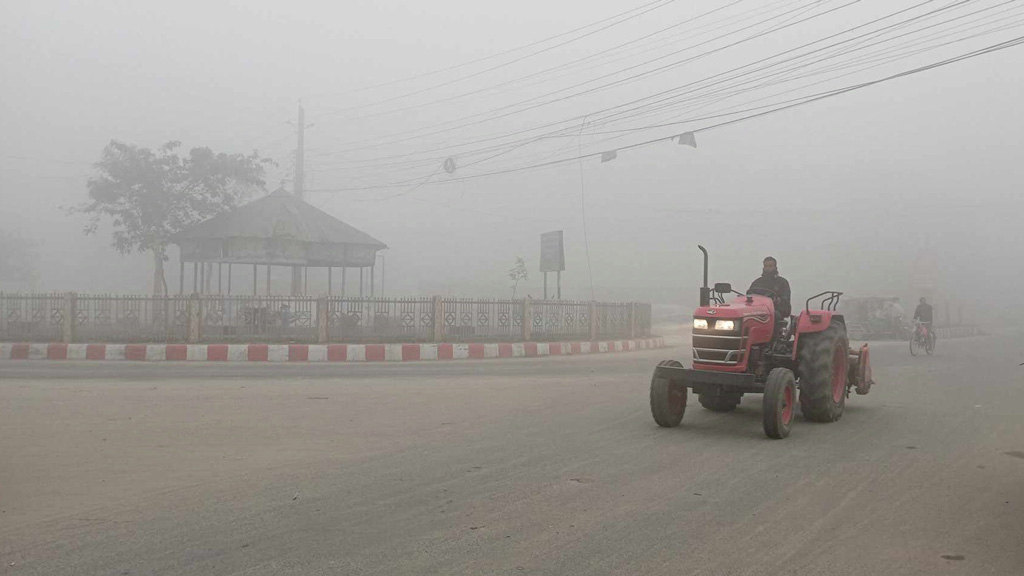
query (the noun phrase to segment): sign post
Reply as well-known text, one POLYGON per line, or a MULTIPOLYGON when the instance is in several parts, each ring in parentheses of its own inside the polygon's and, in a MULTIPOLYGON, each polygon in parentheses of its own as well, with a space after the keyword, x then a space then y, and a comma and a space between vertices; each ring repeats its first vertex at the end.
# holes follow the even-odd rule
POLYGON ((547 272, 557 272, 557 288, 556 299, 561 300, 561 271, 565 271, 565 266, 563 236, 563 231, 559 230, 541 234, 541 249, 540 270, 544 275, 544 299, 548 300, 548 293, 547 272))

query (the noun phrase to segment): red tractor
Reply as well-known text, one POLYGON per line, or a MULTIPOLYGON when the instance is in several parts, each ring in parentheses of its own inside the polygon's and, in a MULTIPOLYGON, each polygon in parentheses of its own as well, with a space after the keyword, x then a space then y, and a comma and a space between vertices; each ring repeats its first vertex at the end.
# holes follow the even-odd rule
POLYGON ((799 393, 799 407, 805 419, 817 422, 832 422, 840 418, 851 389, 862 395, 867 394, 873 384, 867 344, 855 351, 850 349, 844 317, 835 311, 842 292, 827 291, 809 298, 799 316, 780 318, 775 315, 775 293, 755 289, 741 295, 725 282, 708 287, 708 252, 703 246, 699 246, 704 256, 704 284, 700 292, 700 305, 694 312, 692 370, 673 360, 661 362, 655 370, 650 387, 650 403, 654 420, 661 427, 676 427, 681 421, 687 405, 688 391, 692 389, 703 407, 716 412, 734 411, 745 393, 763 393, 763 428, 767 437, 780 439, 789 436, 799 393), (725 296, 737 294, 731 302, 725 302, 725 296))

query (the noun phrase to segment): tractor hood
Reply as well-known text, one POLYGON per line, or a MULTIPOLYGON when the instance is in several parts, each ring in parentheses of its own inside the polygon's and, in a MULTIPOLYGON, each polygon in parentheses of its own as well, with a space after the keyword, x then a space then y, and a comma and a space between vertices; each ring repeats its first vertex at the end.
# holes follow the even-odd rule
POLYGON ((746 296, 736 297, 732 302, 704 307, 698 307, 694 313, 694 318, 705 318, 710 319, 714 318, 735 319, 756 316, 764 317, 770 319, 774 311, 774 304, 770 298, 763 296, 753 295, 748 297, 746 296))

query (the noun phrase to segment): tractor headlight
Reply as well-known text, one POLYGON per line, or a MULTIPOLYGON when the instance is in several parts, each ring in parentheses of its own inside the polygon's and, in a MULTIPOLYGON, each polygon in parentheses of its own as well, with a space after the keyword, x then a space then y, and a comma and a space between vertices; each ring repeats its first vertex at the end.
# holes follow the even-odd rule
POLYGON ((700 318, 695 318, 693 321, 693 329, 708 329, 708 320, 700 318))
POLYGON ((722 319, 716 321, 715 326, 715 330, 732 331, 735 329, 735 322, 732 320, 720 320, 722 319))

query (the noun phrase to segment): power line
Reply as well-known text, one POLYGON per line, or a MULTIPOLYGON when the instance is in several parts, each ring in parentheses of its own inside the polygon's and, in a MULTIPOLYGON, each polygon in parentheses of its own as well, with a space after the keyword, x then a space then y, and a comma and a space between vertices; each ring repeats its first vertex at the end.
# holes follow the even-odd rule
MULTIPOLYGON (((782 14, 742 28, 730 33, 669 54, 570 86, 511 104, 415 130, 389 134, 381 137, 350 142, 346 144, 350 146, 372 142, 385 137, 404 136, 400 138, 363 146, 356 146, 326 153, 325 155, 341 154, 401 143, 420 138, 445 133, 515 115, 530 110, 589 94, 646 76, 668 70, 763 36, 763 32, 692 57, 600 86, 550 100, 494 116, 498 112, 521 106, 630 71, 688 50, 767 23, 798 10, 797 8, 782 14), (416 134, 422 131, 450 125, 456 122, 489 116, 484 119, 422 134, 416 134)), ((784 29, 837 10, 832 9, 825 12, 785 26, 784 29)), ((862 0, 852 0, 838 8, 840 9, 860 2, 862 0)))
MULTIPOLYGON (((874 30, 856 37, 841 41, 828 46, 816 49, 811 52, 800 54, 782 61, 773 63, 758 69, 749 70, 737 77, 730 78, 704 86, 705 89, 716 84, 721 84, 722 82, 734 80, 741 77, 762 72, 773 67, 793 61, 797 61, 817 53, 823 53, 834 48, 860 39, 878 35, 887 30, 896 29, 903 27, 914 21, 932 16, 943 10, 949 9, 964 4, 961 2, 906 20, 880 29, 874 30)), ((689 86, 698 85, 702 83, 706 84, 712 78, 729 75, 729 73, 749 68, 755 64, 766 61, 781 55, 793 52, 805 47, 810 46, 870 25, 928 3, 924 2, 910 8, 893 13, 886 16, 827 37, 808 43, 796 48, 781 52, 772 56, 750 64, 744 65, 688 85, 689 86)), ((990 7, 965 15, 957 17, 923 29, 915 30, 910 33, 895 37, 898 38, 912 34, 919 34, 921 31, 964 19, 975 14, 988 10, 995 7, 990 7)), ((557 131, 515 143, 515 148, 521 148, 523 145, 538 141, 544 138, 563 133, 564 129, 557 131)), ((649 110, 643 114, 648 114, 652 105, 648 104, 634 109, 630 115, 625 115, 621 112, 616 115, 623 119, 632 116, 638 115, 635 110, 649 110)), ((783 75, 798 68, 793 67, 788 70, 784 70, 772 74, 768 77, 783 75)), ((894 38, 889 38, 869 45, 869 47, 887 42, 891 42, 894 38)), ((587 124, 604 124, 611 120, 605 119, 600 121, 591 121, 587 124)), ((673 101, 678 102, 678 96, 671 96, 673 97, 663 99, 663 101, 673 101)), ((641 102, 645 100, 649 100, 658 94, 633 101, 634 102, 641 102)), ((491 157, 504 155, 514 150, 506 150, 491 157)), ((681 89, 678 87, 662 93, 677 92, 681 89)), ((806 77, 821 73, 821 71, 809 74, 805 74, 799 77, 806 77)), ((472 163, 468 165, 478 164, 491 158, 487 158, 472 163)), ((626 103, 606 110, 613 110, 631 103, 626 103)), ((756 80, 748 80, 742 83, 747 84, 756 80)), ((499 145, 490 149, 502 149, 499 145)), ((759 86, 770 83, 757 80, 762 82, 759 86)), ((807 67, 809 64, 802 64, 801 67, 807 67)), ((820 62, 828 58, 822 58, 817 61, 820 62)), ((700 98, 705 98, 710 95, 705 95, 700 98)), ((681 123, 686 121, 671 123, 672 124, 681 123)), ((852 65, 847 62, 846 66, 852 65)), ((467 154, 474 154, 474 152, 470 152, 467 154)), ((723 91, 719 89, 719 94, 723 91)))
MULTIPOLYGON (((989 54, 1024 44, 1024 35, 1013 39, 930 64, 918 67, 882 78, 829 91, 803 100, 739 118, 718 123, 691 130, 694 133, 710 131, 794 108, 876 85, 949 65, 980 56, 989 54)), ((597 154, 580 154, 573 157, 549 161, 519 168, 495 171, 450 179, 446 182, 463 181, 554 166, 595 156, 597 154)), ((675 136, 666 136, 652 139, 617 148, 618 151, 628 150, 671 140, 675 136)), ((404 181, 391 184, 348 189, 322 189, 317 192, 335 192, 361 190, 384 189, 404 184, 404 181)))
MULTIPOLYGON (((922 18, 935 13, 929 13, 904 22, 893 25, 885 28, 870 32, 864 35, 849 39, 815 51, 805 54, 796 56, 780 62, 777 62, 753 72, 760 72, 784 63, 800 59, 820 51, 837 46, 841 45, 856 39, 873 35, 890 28, 902 26, 918 18, 922 18)), ((911 32, 876 42, 867 46, 870 47, 897 39, 912 34, 916 34, 933 27, 959 20, 999 6, 997 5, 945 21, 938 24, 915 30, 911 32)), ((790 72, 802 68, 806 68, 810 64, 801 64, 796 67, 770 74, 768 78, 790 72)), ((754 79, 745 81, 732 87, 733 88, 762 79, 754 79)), ((829 58, 823 58, 811 63, 812 64, 823 61, 829 58)), ((1013 0, 1008 0, 1005 4, 1015 1, 1013 0)), ((668 123, 668 125, 682 123, 676 122, 674 123, 668 123)), ((749 74, 749 72, 739 76, 741 77, 749 74)), ((963 1, 958 4, 963 4, 963 1)), ((667 98, 664 100, 671 100, 667 98)))
MULTIPOLYGON (((906 11, 904 10, 885 17, 803 45, 774 55, 750 64, 745 65, 683 86, 674 88, 655 95, 649 96, 605 110, 608 111, 635 103, 643 102, 657 96, 674 92, 678 92, 681 88, 698 85, 705 83, 709 80, 732 73, 787 53, 795 51, 880 21, 906 11)), ((661 102, 667 102, 676 101, 677 106, 679 96, 670 96, 658 101, 640 106, 636 108, 617 113, 592 122, 591 123, 606 124, 618 116, 620 120, 628 117, 649 114, 652 106, 661 102)), ((822 48, 756 69, 745 72, 737 76, 741 77, 757 73, 790 61, 799 59, 832 47, 866 36, 880 32, 881 30, 876 31, 822 48)), ((735 78, 726 78, 717 82, 705 85, 702 89, 736 79, 735 78)), ((911 19, 893 26, 901 26, 915 19, 911 19)), ((703 95, 696 99, 705 98, 710 95, 703 95)), ((925 2, 916 6, 920 6, 929 2, 925 2)), ((660 107, 665 107, 664 103, 660 107)))
MULTIPOLYGON (((416 95, 470 79, 493 71, 577 41, 626 22, 675 2, 675 0, 657 0, 636 8, 598 22, 540 41, 493 56, 479 59, 466 64, 458 65, 437 71, 408 78, 413 79, 434 74, 491 59, 530 47, 539 45, 619 18, 623 19, 577 37, 495 66, 458 78, 429 87, 417 90, 366 105, 359 106, 338 110, 341 112, 389 102, 416 95)), ((402 82, 402 80, 375 85, 381 87, 393 85, 402 82)))
MULTIPOLYGON (((358 160, 336 160, 324 165, 331 166, 336 165, 340 166, 342 165, 349 166, 354 165, 365 166, 367 162, 373 162, 381 160, 385 160, 401 158, 405 158, 423 153, 421 151, 395 155, 385 156, 367 160, 368 159, 358 160)), ((492 138, 486 138, 483 140, 478 140, 473 142, 469 142, 458 145, 459 146, 466 146, 485 141, 490 141, 508 136, 522 133, 526 133, 555 125, 563 122, 554 123, 523 130, 510 134, 503 132, 497 136, 492 138)), ((420 159, 410 161, 402 161, 379 164, 371 164, 368 166, 402 166, 414 163, 421 163, 420 159)), ((482 89, 485 91, 500 86, 517 82, 519 79, 515 79, 489 88, 482 89)), ((385 138, 402 134, 409 134, 409 132, 402 132, 376 137, 379 138, 385 138)), ((321 152, 319 153, 321 157, 341 153, 337 151, 332 152, 321 152)), ((440 126, 450 124, 459 121, 459 119, 455 119, 433 126, 440 126)), ((695 20, 711 13, 709 12, 683 22, 683 23, 695 20)), ((733 18, 729 20, 733 22, 749 19, 749 16, 742 18, 733 18)), ((354 144, 373 141, 373 139, 351 142, 348 144, 354 144)), ((579 117, 567 120, 573 122, 572 126, 574 126, 579 119, 579 117)), ((789 5, 800 1, 802 0, 788 0, 789 5)), ((523 78, 528 78, 531 76, 543 74, 544 70, 540 72, 523 78)), ((577 62, 582 61, 590 58, 590 56, 574 61, 577 62)), ((354 118, 351 120, 360 119, 368 118, 365 115, 361 117, 354 118)), ((555 70, 561 66, 555 66, 546 70, 555 70)), ((787 2, 787 0, 781 0, 774 3, 775 4, 783 2, 787 2)), ((693 48, 705 44, 702 43, 688 48, 693 48)), ((477 116, 488 114, 494 110, 477 115, 477 116)), ((490 120, 484 120, 473 124, 483 123, 490 120)), ((723 8, 734 5, 737 2, 723 7, 723 8)), ((698 26, 698 29, 702 28, 708 25, 698 26)), ((492 148, 484 149, 484 152, 491 150, 492 148)), ((630 43, 629 42, 625 43, 618 46, 623 46, 630 43)), ((443 156, 438 159, 442 160, 447 156, 443 156)), ((682 23, 678 23, 670 27, 677 26, 682 23)), ((436 150, 436 147, 432 147, 431 151, 436 150)), ((718 27, 711 30, 721 29, 718 27)), ((604 51, 606 52, 614 49, 615 48, 604 51)), ((460 96, 455 96, 451 98, 456 98, 460 96)), ((751 10, 751 14, 755 12, 751 10)), ((420 130, 427 129, 428 128, 423 128, 420 130)), ((466 117, 461 118, 466 120, 466 117)), ((497 149, 496 147, 492 149, 497 149)))
MULTIPOLYGON (((503 134, 499 136, 490 138, 486 138, 462 144, 460 146, 466 146, 474 144, 506 138, 511 135, 536 131, 548 127, 564 123, 566 121, 560 121, 554 123, 515 132, 511 134, 503 134)), ((537 137, 524 139, 517 142, 509 143, 511 145, 518 147, 523 143, 532 143, 549 136, 551 133, 537 137)), ((415 152, 414 153, 410 153, 391 156, 386 158, 408 158, 408 157, 420 154, 415 152)), ((500 149, 504 146, 494 146, 489 148, 485 148, 482 152, 486 152, 489 150, 495 150, 500 149)), ((388 165, 408 165, 404 162, 396 162, 388 165)), ((773 19, 769 19, 754 25, 766 23, 771 21, 773 19)), ((751 28, 751 25, 740 30, 739 31, 751 28)), ((782 15, 785 15, 793 12, 792 10, 782 15)), ((702 43, 692 47, 695 47, 706 43, 702 43)), ((412 161, 412 163, 419 163, 419 161, 412 161)), ((559 133, 562 131, 556 131, 555 134, 559 133)), ((758 37, 756 35, 750 38, 758 37)), ((439 160, 443 158, 438 158, 435 160, 439 160)), ((387 164, 379 164, 383 166, 387 164)), ((444 130, 444 132, 449 130, 444 130)))
MULTIPOLYGON (((419 109, 453 101, 513 85, 522 81, 543 76, 552 72, 573 67, 577 64, 598 58, 603 55, 610 53, 627 46, 638 43, 667 31, 695 21, 738 4, 744 0, 735 0, 730 3, 699 15, 671 25, 635 39, 584 57, 486 87, 400 108, 345 118, 340 121, 346 122, 369 119, 419 109)), ((360 106, 355 106, 329 112, 321 117, 341 112, 365 108, 388 102, 390 100, 383 100, 360 106)), ((396 100, 414 94, 410 93, 391 99, 396 100)), ((556 48, 562 45, 551 47, 556 48)))
MULTIPOLYGON (((730 74, 771 59, 812 45, 839 36, 875 23, 921 6, 934 0, 928 0, 913 7, 890 14, 886 16, 861 25, 803 45, 793 49, 787 50, 757 61, 753 63, 740 66, 719 74, 694 82, 629 102, 594 112, 589 113, 593 115, 607 113, 633 104, 637 104, 670 93, 677 92, 683 88, 699 85, 713 79, 730 74)), ((504 133, 498 136, 479 139, 458 145, 457 147, 461 147, 478 144, 491 141, 498 140, 519 134, 524 134, 547 128, 578 121, 580 117, 557 121, 527 129, 520 130, 510 133, 504 133)), ((538 137, 533 137, 508 143, 508 145, 515 145, 521 142, 528 141, 535 141, 540 138, 547 137, 554 135, 563 134, 572 127, 568 127, 553 132, 549 132, 538 137)), ((402 154, 376 159, 381 160, 388 158, 406 158, 420 154, 421 152, 414 152, 410 153, 402 154)), ((736 42, 731 45, 734 45, 752 39, 764 34, 763 32, 753 36, 736 42)), ((723 47, 718 49, 703 53, 697 57, 702 57, 714 52, 720 51, 723 47)), ((442 130, 434 133, 423 135, 424 136, 451 131, 449 130, 442 130)), ((837 10, 847 6, 855 2, 852 2, 831 10, 837 10)), ((662 99, 662 101, 670 100, 679 96, 673 96, 662 99)), ((406 138, 391 143, 396 143, 416 138, 406 138)), ((769 22, 771 18, 754 25, 755 26, 769 22)), ((758 72, 758 69, 744 73, 744 75, 758 72)), ((641 110, 645 107, 651 104, 646 104, 634 110, 641 110)), ((508 116, 522 111, 517 111, 502 116, 508 116)), ((750 25, 740 30, 749 29, 750 25)), ((652 104, 658 104, 657 99, 652 104)), ((497 118, 492 118, 484 121, 489 121, 497 118)), ((694 47, 705 44, 704 43, 693 46, 694 47)), ((481 122, 476 122, 472 124, 477 124, 481 122)), ((495 145, 495 150, 499 147, 495 145)), ((489 149, 484 148, 485 152, 489 149)), ((436 147, 431 149, 436 150, 436 147)))

